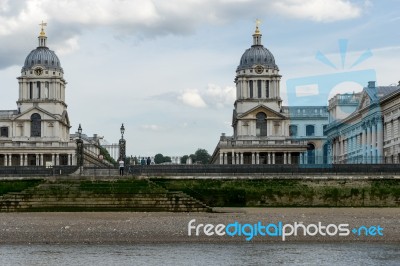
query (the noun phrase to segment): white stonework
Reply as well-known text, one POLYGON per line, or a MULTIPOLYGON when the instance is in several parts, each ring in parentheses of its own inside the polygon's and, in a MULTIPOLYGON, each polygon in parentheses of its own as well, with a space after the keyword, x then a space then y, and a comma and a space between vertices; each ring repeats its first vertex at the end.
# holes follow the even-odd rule
POLYGON ((280 96, 280 84, 281 76, 272 53, 262 45, 261 40, 262 36, 257 26, 253 38, 253 45, 242 55, 239 66, 237 67, 235 80, 237 93, 232 119, 233 135, 228 137, 223 134, 212 156, 212 163, 217 164, 293 164, 324 163, 323 143, 325 139, 323 135, 323 126, 328 123, 328 115, 326 106, 307 107, 303 106, 286 107, 282 105, 282 100, 280 96), (292 133, 296 127, 296 134, 292 133))
POLYGON ((332 122, 325 130, 328 139, 330 163, 394 163, 399 162, 399 128, 400 86, 375 86, 375 81, 370 81, 367 87, 360 93, 352 95, 338 95, 331 99, 329 107, 331 117, 336 116, 334 110, 347 108, 346 112, 350 111, 349 106, 352 105, 354 110, 345 117, 336 118, 331 118, 332 122))
POLYGON ((72 165, 76 164, 76 145, 74 141, 70 140, 70 123, 67 110, 67 105, 65 102, 65 90, 66 82, 63 77, 63 72, 58 57, 46 46, 47 38, 43 29, 38 38, 39 42, 39 46, 28 55, 18 80, 19 86, 19 96, 17 102, 17 110, 5 111, 0 111, 0 165, 9 166, 13 166, 40 165, 44 166, 55 165, 72 165))

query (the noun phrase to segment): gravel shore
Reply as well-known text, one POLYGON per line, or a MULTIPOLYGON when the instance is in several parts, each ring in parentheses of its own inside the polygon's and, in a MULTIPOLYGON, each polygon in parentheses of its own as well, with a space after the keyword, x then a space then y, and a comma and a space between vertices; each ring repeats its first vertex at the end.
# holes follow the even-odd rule
MULTIPOLYGON (((400 243, 400 208, 222 208, 217 210, 221 213, 177 213, 111 212, 70 212, 46 213, 42 212, 32 213, 0 213, 0 244, 35 243, 49 244, 66 243, 102 243, 106 244, 117 243, 159 243, 194 242, 203 243, 246 242, 245 236, 207 236, 203 233, 199 236, 188 236, 188 222, 196 218, 194 225, 209 223, 213 225, 235 223, 233 222, 256 224, 259 220, 264 224, 281 222, 286 223, 303 222, 304 225, 321 223, 322 225, 335 224, 349 224, 349 229, 358 228, 363 225, 368 227, 379 225, 383 230, 383 236, 357 236, 350 232, 349 236, 322 236, 318 234, 314 236, 305 236, 301 234, 297 236, 288 236, 286 242, 365 242, 388 243, 400 243)), ((255 242, 282 242, 282 237, 256 236, 250 241, 255 242)))

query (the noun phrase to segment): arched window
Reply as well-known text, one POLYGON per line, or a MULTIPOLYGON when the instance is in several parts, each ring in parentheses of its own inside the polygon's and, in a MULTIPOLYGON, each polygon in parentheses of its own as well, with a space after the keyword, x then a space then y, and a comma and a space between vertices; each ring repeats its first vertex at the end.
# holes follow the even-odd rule
POLYGON ((315 147, 312 143, 308 143, 307 146, 307 164, 315 164, 315 147))
POLYGON ((267 136, 267 127, 266 114, 261 112, 256 114, 256 135, 259 136, 267 136))
POLYGON ((41 137, 41 116, 39 114, 35 113, 31 115, 31 137, 41 137))

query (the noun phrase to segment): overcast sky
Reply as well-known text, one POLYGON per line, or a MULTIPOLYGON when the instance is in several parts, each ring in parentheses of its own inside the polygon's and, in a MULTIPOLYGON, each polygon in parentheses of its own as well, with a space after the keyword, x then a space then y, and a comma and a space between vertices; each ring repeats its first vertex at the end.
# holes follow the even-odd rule
MULTIPOLYGON (((49 48, 55 51, 60 59, 67 82, 66 98, 73 134, 81 122, 84 133, 90 135, 97 133, 111 143, 117 142, 120 136, 119 130, 121 123, 125 123, 128 155, 152 156, 159 152, 171 156, 194 153, 197 148, 205 148, 212 154, 222 132, 232 135, 231 121, 235 92, 234 80, 236 68, 244 51, 251 46, 256 17, 261 20, 262 43, 274 54, 281 76, 282 97, 287 105, 286 90, 286 80, 319 75, 327 75, 350 71, 350 67, 368 48, 373 56, 353 67, 351 71, 374 69, 379 86, 397 83, 400 79, 400 13, 400 1, 292 0, 269 1, 259 0, 92 0, 83 1, 73 0, 0 0, 0 110, 15 109, 18 92, 17 80, 26 56, 37 46, 37 37, 40 31, 38 24, 43 20, 49 24, 46 30, 49 48), (347 55, 343 66, 338 44, 339 39, 347 40, 347 55), (324 54, 336 68, 323 63, 315 58, 318 52, 324 54)), ((348 83, 339 84, 336 89, 358 90, 357 85, 348 83)), ((314 105, 323 105, 327 102, 319 102, 314 105)))

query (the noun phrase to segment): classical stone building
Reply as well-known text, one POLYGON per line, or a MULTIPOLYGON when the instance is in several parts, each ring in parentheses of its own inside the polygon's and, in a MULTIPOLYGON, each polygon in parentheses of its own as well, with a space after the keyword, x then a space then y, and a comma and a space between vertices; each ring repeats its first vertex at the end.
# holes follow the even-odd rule
POLYGON ((396 89, 395 89, 390 93, 386 94, 386 96, 382 98, 380 102, 382 111, 382 116, 384 133, 383 144, 383 162, 388 163, 400 163, 400 82, 396 89))
POLYGON ((374 81, 370 81, 361 93, 337 95, 329 100, 330 123, 325 130, 327 137, 329 163, 389 163, 398 162, 400 150, 399 148, 400 138, 398 129, 400 116, 399 110, 400 106, 400 86, 376 86, 374 81))
MULTIPOLYGON (((0 166, 28 166, 77 165, 76 157, 77 145, 75 140, 79 138, 78 134, 70 134, 70 123, 65 98, 66 82, 64 78, 64 72, 59 59, 55 53, 47 47, 47 37, 43 28, 47 24, 43 23, 38 39, 38 47, 30 52, 26 58, 18 79, 19 87, 19 96, 17 102, 17 110, 0 110, 0 166)), ((91 138, 82 135, 84 159, 83 163, 87 165, 110 165, 110 163, 101 159, 101 146, 97 136, 91 138)))
POLYGON ((65 98, 65 94, 66 82, 63 76, 64 72, 59 59, 55 53, 47 47, 47 38, 42 27, 38 40, 38 47, 29 53, 21 70, 21 74, 18 78, 19 88, 19 96, 17 102, 17 110, 12 110, 0 111, 0 165, 8 166, 17 165, 72 165, 75 161, 76 145, 74 141, 71 141, 69 133, 70 125, 65 98))
POLYGON ((323 128, 328 122, 327 106, 295 106, 287 107, 282 105, 282 100, 280 96, 280 84, 281 76, 273 55, 268 49, 263 46, 261 40, 262 36, 257 25, 253 38, 253 45, 245 51, 236 70, 236 99, 234 106, 232 121, 233 131, 233 136, 222 135, 218 144, 212 156, 212 163, 217 164, 304 164, 323 163, 326 159, 326 151, 324 156, 324 143, 323 128))

